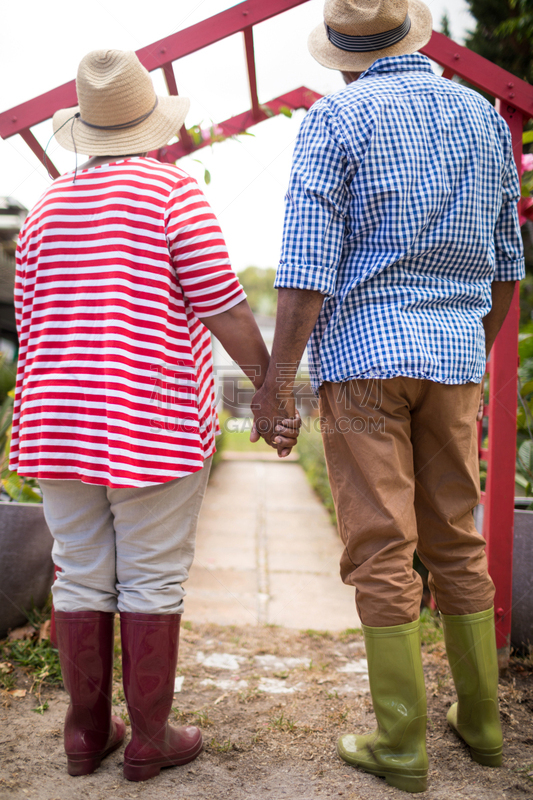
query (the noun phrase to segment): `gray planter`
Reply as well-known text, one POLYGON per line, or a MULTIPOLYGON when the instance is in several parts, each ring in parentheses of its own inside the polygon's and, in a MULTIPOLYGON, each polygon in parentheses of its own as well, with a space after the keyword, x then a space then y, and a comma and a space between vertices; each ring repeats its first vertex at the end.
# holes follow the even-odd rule
MULTIPOLYGON (((521 648, 533 645, 533 511, 524 510, 521 506, 527 506, 532 502, 532 498, 515 498, 513 553, 512 612, 511 635, 511 643, 514 647, 521 648)), ((474 517, 477 529, 482 533, 484 506, 478 505, 474 512, 474 517)))
POLYGON ((9 629, 13 629, 23 624, 27 619, 25 611, 31 609, 32 605, 38 608, 42 607, 46 601, 52 585, 54 567, 51 556, 53 540, 45 520, 42 505, 0 501, 0 638, 5 637, 9 629))
POLYGON ((511 641, 515 647, 533 646, 533 511, 515 510, 514 521, 513 568, 513 599, 511 641))

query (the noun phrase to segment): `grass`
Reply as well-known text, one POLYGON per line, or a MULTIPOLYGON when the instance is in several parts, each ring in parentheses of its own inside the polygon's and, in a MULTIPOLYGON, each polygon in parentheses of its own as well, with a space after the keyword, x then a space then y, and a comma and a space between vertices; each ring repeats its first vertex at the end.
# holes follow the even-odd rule
POLYGON ((302 632, 309 637, 319 639, 324 638, 322 639, 327 639, 331 638, 331 634, 327 631, 320 631, 312 629, 308 629, 302 632))
POLYGON ((226 753, 236 748, 230 739, 225 740, 221 742, 214 737, 209 743, 209 749, 215 752, 220 753, 226 753))
POLYGON ((226 431, 224 434, 224 449, 228 451, 241 452, 273 452, 273 449, 262 439, 256 443, 250 442, 250 430, 244 431, 226 431))
POLYGON ((291 732, 295 730, 297 726, 295 721, 285 716, 284 711, 278 716, 272 716, 270 720, 269 727, 274 730, 278 730, 284 732, 291 732))
POLYGON ((300 458, 299 462, 306 474, 308 481, 328 511, 332 523, 336 525, 336 517, 334 504, 329 482, 322 440, 320 432, 310 425, 308 430, 303 432, 299 438, 297 448, 300 458))
MULTIPOLYGON (((34 684, 45 684, 55 686, 62 684, 61 670, 58 653, 48 640, 39 641, 33 640, 17 640, 10 642, 5 642, 1 645, 0 654, 2 661, 24 668, 33 680, 34 684)), ((0 684, 3 688, 7 688, 6 683, 11 683, 9 673, 0 673, 0 684)))
POLYGON ((421 610, 420 623, 421 641, 423 645, 432 645, 437 643, 443 641, 444 637, 443 631, 440 619, 436 613, 431 611, 428 607, 421 610))

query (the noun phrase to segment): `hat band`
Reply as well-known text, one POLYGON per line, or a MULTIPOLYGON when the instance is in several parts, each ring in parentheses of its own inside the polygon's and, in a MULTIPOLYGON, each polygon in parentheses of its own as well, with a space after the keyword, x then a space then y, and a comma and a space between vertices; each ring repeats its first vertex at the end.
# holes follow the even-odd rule
POLYGON ((85 126, 99 130, 119 131, 129 129, 137 126, 146 120, 155 110, 158 104, 158 98, 156 95, 156 100, 152 109, 143 115, 129 122, 118 124, 116 125, 102 126, 91 123, 85 120, 78 114, 76 116, 85 126))
POLYGON ((376 34, 364 36, 354 36, 338 32, 331 28, 325 23, 326 33, 329 40, 334 46, 342 50, 350 52, 369 52, 384 49, 397 43, 407 36, 411 28, 411 21, 408 14, 403 23, 399 26, 391 30, 376 34))

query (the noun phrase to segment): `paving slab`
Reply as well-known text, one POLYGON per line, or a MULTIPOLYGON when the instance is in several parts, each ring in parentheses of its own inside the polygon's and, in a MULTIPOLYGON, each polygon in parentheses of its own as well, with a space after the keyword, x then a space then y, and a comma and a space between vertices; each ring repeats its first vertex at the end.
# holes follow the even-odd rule
POLYGON ((250 459, 248 452, 245 460, 234 454, 218 465, 211 478, 199 522, 195 560, 187 583, 184 619, 200 623, 209 622, 224 625, 278 625, 288 628, 339 631, 360 626, 354 602, 354 589, 341 583, 338 565, 343 546, 327 512, 309 485, 302 467, 294 460, 250 459))

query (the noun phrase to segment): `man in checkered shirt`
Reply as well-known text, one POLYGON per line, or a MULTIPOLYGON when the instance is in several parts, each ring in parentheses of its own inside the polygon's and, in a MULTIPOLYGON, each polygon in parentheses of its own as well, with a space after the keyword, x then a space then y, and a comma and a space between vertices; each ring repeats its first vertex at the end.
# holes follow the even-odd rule
POLYGON ((419 620, 422 581, 412 567, 414 548, 429 571, 430 586, 441 615, 458 701, 448 712, 448 723, 468 744, 473 759, 490 767, 501 764, 502 740, 497 701, 498 674, 493 611, 494 587, 488 573, 483 540, 474 527, 472 512, 479 499, 476 422, 486 358, 507 313, 517 281, 525 275, 516 205, 520 192, 508 126, 478 93, 435 75, 428 59, 417 52, 431 36, 431 14, 421 0, 326 0, 325 21, 309 37, 310 52, 324 66, 343 71, 347 87, 315 103, 305 118, 298 135, 287 197, 283 247, 276 280, 279 296, 274 348, 266 381, 255 397, 258 427, 276 425, 282 401, 308 341, 312 385, 319 395, 326 457, 344 551, 340 564, 343 582, 356 587, 356 605, 363 625, 377 730, 368 736, 344 735, 337 748, 344 761, 386 778, 389 783, 410 792, 424 791, 427 785, 426 702, 420 653, 419 620))

